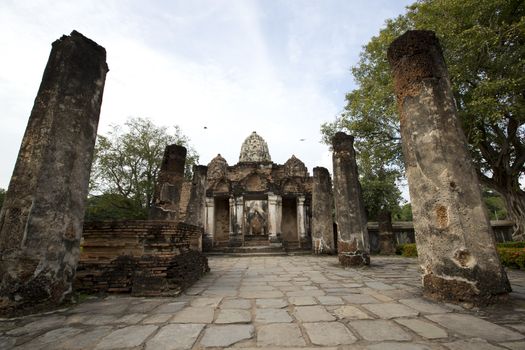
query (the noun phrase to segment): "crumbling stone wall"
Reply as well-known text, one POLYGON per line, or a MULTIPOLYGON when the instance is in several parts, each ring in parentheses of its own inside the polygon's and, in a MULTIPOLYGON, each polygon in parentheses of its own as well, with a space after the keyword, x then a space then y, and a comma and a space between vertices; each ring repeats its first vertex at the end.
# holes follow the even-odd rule
POLYGON ((74 30, 70 36, 64 36, 53 43, 51 52, 29 120, 2 210, 0 214, 0 314, 7 314, 25 309, 32 309, 60 303, 70 295, 79 253, 79 248, 90 172, 106 74, 108 70, 105 49, 74 30))
POLYGON ((391 216, 391 211, 384 210, 378 213, 378 219, 379 246, 380 253, 383 254, 390 255, 395 254, 396 246, 396 242, 395 235, 393 231, 391 216))
POLYGON ((163 296, 173 296, 178 294, 201 277, 205 272, 209 271, 207 260, 200 252, 190 249, 192 242, 203 234, 203 228, 183 223, 177 223, 170 221, 104 221, 100 222, 86 222, 84 228, 82 250, 75 283, 75 288, 80 291, 94 293, 105 292, 132 293, 132 295, 163 296))
POLYGON ((419 259, 423 270, 423 286, 425 295, 435 299, 455 301, 467 301, 482 304, 492 302, 511 291, 509 282, 498 258, 486 208, 483 203, 479 182, 468 151, 465 137, 456 114, 456 109, 447 70, 438 40, 432 31, 409 31, 395 40, 388 49, 388 59, 392 68, 400 118, 402 140, 414 220, 419 259))
POLYGON ((370 262, 370 253, 366 214, 363 202, 360 183, 359 183, 355 152, 353 145, 353 137, 342 132, 337 132, 333 139, 333 162, 334 184, 335 216, 335 220, 337 224, 338 236, 338 255, 340 263, 344 266, 355 266, 368 265, 370 262))

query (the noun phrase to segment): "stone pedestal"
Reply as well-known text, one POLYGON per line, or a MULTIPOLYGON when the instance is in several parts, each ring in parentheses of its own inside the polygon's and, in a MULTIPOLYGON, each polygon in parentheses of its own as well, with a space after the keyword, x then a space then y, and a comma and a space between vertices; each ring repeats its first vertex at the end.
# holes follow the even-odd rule
POLYGON ((393 231, 391 216, 391 212, 386 210, 379 212, 378 217, 378 225, 379 247, 380 253, 386 255, 395 255, 396 245, 395 235, 393 231))
POLYGON ((210 251, 213 247, 214 242, 215 222, 215 209, 214 202, 215 202, 214 198, 205 198, 206 208, 206 224, 205 231, 203 239, 203 251, 210 251))
POLYGON ((367 228, 367 220, 362 197, 357 168, 355 153, 353 146, 353 137, 342 132, 337 132, 333 139, 333 152, 334 194, 336 214, 336 220, 338 231, 338 254, 340 263, 344 266, 355 266, 368 265, 370 262, 370 255, 369 240, 367 228))
POLYGON ((332 185, 329 172, 326 168, 316 166, 313 170, 312 208, 312 242, 314 253, 319 254, 323 253, 328 254, 332 254, 335 252, 334 241, 333 220, 332 216, 333 202, 332 185))
POLYGON ((419 260, 423 271, 423 286, 425 295, 436 299, 483 304, 491 302, 511 291, 507 277, 499 261, 487 212, 482 199, 479 182, 468 151, 465 137, 456 114, 455 104, 447 71, 439 43, 434 33, 429 31, 409 31, 394 41, 388 49, 388 59, 393 71, 395 92, 397 96, 405 161, 413 212, 419 260))
MULTIPOLYGON (((198 165, 193 167, 193 174, 192 185, 190 193, 190 197, 186 213, 186 223, 199 227, 204 228, 206 215, 206 189, 207 167, 205 166, 198 165)), ((199 251, 202 251, 202 242, 203 236, 200 239, 200 247, 199 251)))
POLYGON ((64 36, 53 43, 51 52, 25 133, 15 167, 0 215, 0 316, 60 303, 69 295, 77 264, 91 166, 106 74, 108 70, 105 49, 74 30, 70 36, 64 36))
POLYGON ((281 228, 282 216, 282 197, 278 195, 272 194, 268 194, 268 225, 269 237, 270 245, 275 246, 282 246, 282 238, 281 236, 282 232, 281 228))
POLYGON ((185 147, 174 144, 166 147, 161 168, 159 173, 155 190, 153 202, 149 215, 149 220, 162 220, 177 221, 179 214, 179 206, 180 198, 184 176, 185 163, 187 151, 185 147))

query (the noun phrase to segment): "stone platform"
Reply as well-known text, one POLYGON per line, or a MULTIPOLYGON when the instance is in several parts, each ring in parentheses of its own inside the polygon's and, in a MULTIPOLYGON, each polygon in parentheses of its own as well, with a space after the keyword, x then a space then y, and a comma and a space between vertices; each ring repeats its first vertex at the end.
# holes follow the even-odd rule
POLYGON ((508 303, 480 309, 467 305, 461 306, 429 302, 421 298, 420 276, 416 259, 392 257, 372 257, 372 266, 356 269, 345 269, 339 266, 336 257, 298 256, 273 257, 209 257, 211 272, 177 298, 139 298, 114 296, 85 302, 77 306, 42 315, 0 321, 0 349, 158 349, 244 348, 301 349, 312 348, 337 349, 492 349, 525 349, 525 272, 512 270, 508 273, 514 290, 508 303))

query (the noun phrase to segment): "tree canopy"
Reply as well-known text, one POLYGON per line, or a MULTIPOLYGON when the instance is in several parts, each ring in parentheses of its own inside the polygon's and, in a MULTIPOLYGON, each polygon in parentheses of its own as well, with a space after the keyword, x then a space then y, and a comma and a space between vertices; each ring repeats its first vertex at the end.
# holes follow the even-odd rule
POLYGON ((347 94, 345 111, 336 121, 321 126, 326 139, 336 130, 345 129, 355 136, 358 154, 378 154, 383 160, 376 169, 380 168, 403 170, 400 142, 399 126, 391 75, 386 57, 387 48, 394 39, 409 29, 426 29, 435 31, 440 40, 451 80, 458 111, 479 177, 483 184, 500 193, 505 200, 509 217, 516 222, 516 238, 525 231, 525 193, 519 182, 525 171, 525 31, 525 3, 520 0, 421 0, 408 7, 405 14, 387 21, 384 28, 364 46, 359 62, 351 69, 358 88, 347 94))
POLYGON ((147 217, 148 210, 151 204, 156 181, 166 146, 170 144, 178 144, 186 147, 188 151, 185 166, 185 178, 191 179, 193 165, 198 163, 198 154, 189 144, 189 139, 183 134, 178 126, 171 128, 155 125, 149 119, 141 118, 130 118, 123 126, 113 125, 107 135, 99 135, 97 140, 91 178, 90 195, 86 217, 93 220, 126 218, 127 219, 143 219, 147 217))

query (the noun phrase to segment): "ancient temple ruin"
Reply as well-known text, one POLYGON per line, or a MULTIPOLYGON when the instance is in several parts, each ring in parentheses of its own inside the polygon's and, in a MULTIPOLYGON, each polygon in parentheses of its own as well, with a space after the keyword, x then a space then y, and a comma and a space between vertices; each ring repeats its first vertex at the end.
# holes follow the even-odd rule
POLYGON ((277 164, 272 162, 266 141, 254 131, 242 144, 238 163, 231 167, 219 153, 208 165, 206 199, 206 219, 204 245, 207 249, 247 246, 252 244, 291 248, 311 248, 311 221, 312 179, 304 163, 293 155, 283 164, 277 164))

